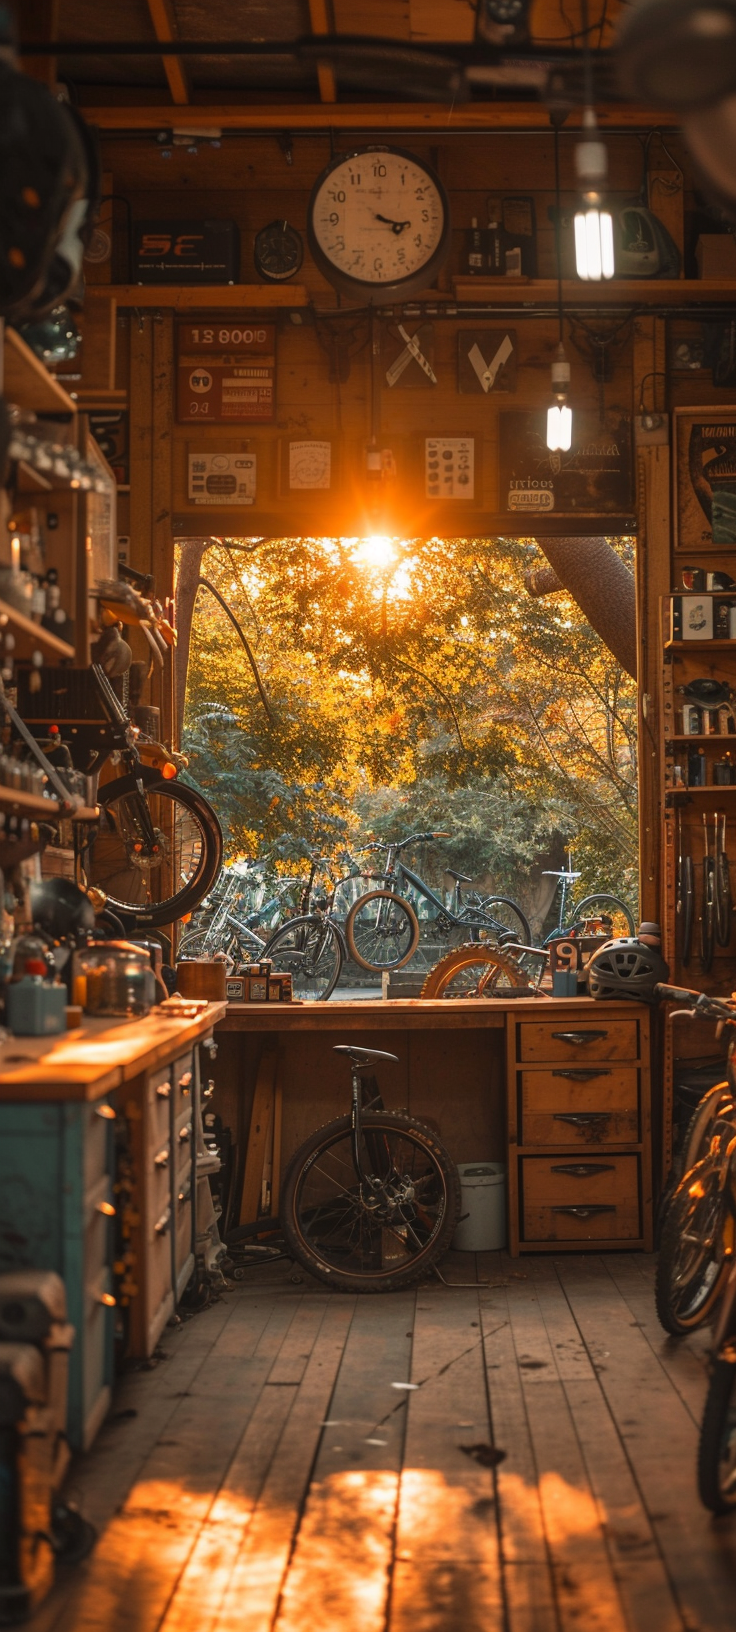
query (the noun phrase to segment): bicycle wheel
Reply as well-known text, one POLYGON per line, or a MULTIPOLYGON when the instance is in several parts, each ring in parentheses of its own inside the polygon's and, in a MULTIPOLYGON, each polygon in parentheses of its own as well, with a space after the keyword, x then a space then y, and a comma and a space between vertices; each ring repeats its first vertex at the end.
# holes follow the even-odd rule
POLYGON ((362 968, 375 971, 401 968, 413 956, 419 940, 420 928, 416 914, 407 902, 390 890, 379 889, 362 896, 351 908, 345 923, 345 934, 350 955, 362 968))
POLYGON ((635 935, 635 921, 631 911, 627 904, 619 898, 607 892, 599 892, 585 898, 574 908, 574 925, 582 924, 586 920, 597 917, 606 917, 612 920, 611 936, 617 938, 635 935))
POLYGON ((338 1290, 365 1292, 396 1290, 417 1283, 449 1246, 460 1213, 460 1186, 456 1166, 436 1135, 416 1119, 388 1112, 363 1112, 362 1120, 361 1165, 377 1181, 368 1188, 358 1179, 353 1161, 351 1116, 345 1116, 317 1130, 295 1154, 285 1176, 281 1210, 282 1229, 293 1256, 307 1271, 338 1290))
POLYGON ((727 1513, 736 1508, 736 1366, 731 1360, 717 1358, 712 1366, 702 1421, 698 1455, 697 1479, 700 1498, 705 1507, 715 1514, 727 1513))
POLYGON ((663 1226, 671 1202, 684 1176, 708 1154, 714 1126, 721 1115, 727 1115, 733 1108, 732 1094, 728 1082, 723 1082, 708 1090, 694 1110, 687 1126, 680 1150, 674 1158, 667 1180, 658 1202, 655 1226, 655 1248, 659 1248, 663 1226))
POLYGON ((718 1164, 707 1157, 691 1171, 670 1203, 663 1227, 655 1281, 655 1301, 658 1318, 664 1329, 673 1336, 685 1335, 705 1323, 721 1292, 730 1262, 726 1252, 724 1227, 726 1220, 724 1199, 719 1186, 718 1164))
POLYGON ((488 997, 499 996, 510 988, 526 987, 528 979, 514 957, 500 949, 484 943, 470 943, 453 949, 437 962, 426 977, 420 994, 422 998, 441 999, 475 998, 481 995, 488 997))
MULTIPOLYGON (((501 896, 491 896, 483 899, 479 906, 479 915, 490 920, 490 926, 497 939, 511 935, 523 944, 531 945, 531 930, 528 921, 521 908, 512 899, 501 896)), ((487 927, 484 923, 475 932, 474 938, 487 927)), ((471 934, 474 927, 470 920, 471 934)))
POLYGON ((310 1001, 326 1001, 330 996, 338 980, 343 965, 343 951, 339 933, 330 920, 319 915, 306 915, 288 921, 279 928, 263 948, 262 956, 271 960, 274 972, 291 973, 294 997, 310 1001))
POLYGON ((177 781, 165 782, 153 768, 138 767, 158 845, 153 856, 145 842, 141 824, 141 798, 133 774, 104 784, 99 790, 100 824, 90 843, 86 872, 89 884, 103 891, 112 910, 134 917, 140 925, 166 925, 195 910, 212 885, 220 869, 222 857, 222 833, 216 816, 208 802, 192 789, 177 781))

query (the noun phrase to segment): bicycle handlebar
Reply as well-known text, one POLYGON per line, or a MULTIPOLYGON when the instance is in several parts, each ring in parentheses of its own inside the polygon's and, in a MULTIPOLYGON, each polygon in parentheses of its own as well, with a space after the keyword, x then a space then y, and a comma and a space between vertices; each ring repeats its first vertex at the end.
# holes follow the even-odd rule
POLYGON ((413 834, 401 841, 375 842, 362 847, 366 850, 387 850, 391 848, 398 852, 412 844, 424 842, 431 842, 437 839, 452 836, 449 832, 443 831, 439 832, 421 832, 413 834))
POLYGON ((736 1022, 736 1001, 717 997, 709 994, 658 982, 654 989, 655 996, 662 1001, 677 1002, 682 1004, 695 1015, 699 1014, 705 1017, 712 1017, 736 1022))

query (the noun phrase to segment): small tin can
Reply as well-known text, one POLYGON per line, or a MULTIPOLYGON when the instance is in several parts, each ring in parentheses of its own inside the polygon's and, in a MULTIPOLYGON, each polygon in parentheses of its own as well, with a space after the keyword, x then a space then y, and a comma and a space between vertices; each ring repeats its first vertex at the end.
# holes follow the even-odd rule
POLYGON ((682 724, 683 734, 689 736, 701 734, 701 710, 695 705, 687 704, 683 707, 682 714, 682 724))

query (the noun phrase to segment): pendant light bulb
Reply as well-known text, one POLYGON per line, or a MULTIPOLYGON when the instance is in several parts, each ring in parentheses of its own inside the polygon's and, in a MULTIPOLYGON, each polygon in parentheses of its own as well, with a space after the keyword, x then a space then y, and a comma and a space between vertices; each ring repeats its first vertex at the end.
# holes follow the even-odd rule
POLYGON ((552 390, 556 401, 548 408, 547 419, 547 448, 553 452, 570 450, 572 438, 572 411, 567 402, 567 392, 570 382, 570 366, 562 342, 560 342, 552 366, 552 390))
POLYGON ((577 275, 584 281, 599 281, 612 278, 615 273, 612 216, 604 207, 603 191, 607 175, 607 153, 605 145, 599 138, 596 115, 592 107, 586 107, 583 117, 583 139, 575 149, 576 170, 582 193, 582 207, 576 212, 574 224, 577 275))

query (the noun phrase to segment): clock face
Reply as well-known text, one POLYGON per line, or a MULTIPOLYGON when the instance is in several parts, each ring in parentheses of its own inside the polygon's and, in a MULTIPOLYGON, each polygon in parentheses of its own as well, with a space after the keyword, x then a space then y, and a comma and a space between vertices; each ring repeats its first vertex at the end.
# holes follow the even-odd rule
POLYGON ((425 287, 444 257, 449 237, 449 206, 440 182, 424 164, 403 150, 374 148, 335 161, 317 181, 310 201, 309 224, 310 246, 318 264, 331 280, 370 300, 393 291, 409 293, 409 286, 425 287))

